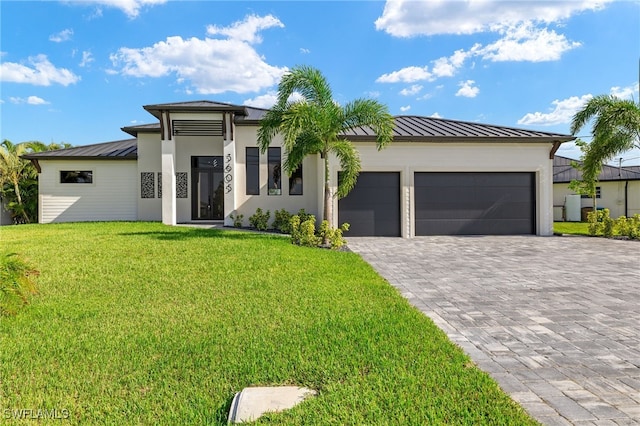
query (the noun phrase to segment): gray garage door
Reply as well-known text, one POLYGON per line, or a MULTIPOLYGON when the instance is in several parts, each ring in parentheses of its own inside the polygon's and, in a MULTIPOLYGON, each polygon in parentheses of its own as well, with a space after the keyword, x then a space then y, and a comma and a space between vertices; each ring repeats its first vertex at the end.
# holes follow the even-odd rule
POLYGON ((415 235, 514 235, 535 233, 535 173, 415 173, 415 235))
POLYGON ((338 201, 338 211, 339 223, 350 223, 350 229, 344 236, 400 236, 400 174, 395 172, 363 172, 359 175, 355 188, 344 198, 338 201))

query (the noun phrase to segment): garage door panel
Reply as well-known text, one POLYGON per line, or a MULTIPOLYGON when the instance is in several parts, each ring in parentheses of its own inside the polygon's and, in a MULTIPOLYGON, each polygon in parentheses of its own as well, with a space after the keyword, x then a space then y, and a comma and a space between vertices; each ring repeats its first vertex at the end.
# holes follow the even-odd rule
POLYGON ((492 234, 496 235, 521 234, 531 234, 535 232, 535 206, 534 173, 418 173, 414 175, 415 193, 415 235, 463 235, 492 234))
POLYGON ((350 228, 345 236, 400 236, 400 175, 396 172, 362 172, 359 176, 356 185, 349 194, 338 202, 338 211, 339 223, 350 223, 350 228))

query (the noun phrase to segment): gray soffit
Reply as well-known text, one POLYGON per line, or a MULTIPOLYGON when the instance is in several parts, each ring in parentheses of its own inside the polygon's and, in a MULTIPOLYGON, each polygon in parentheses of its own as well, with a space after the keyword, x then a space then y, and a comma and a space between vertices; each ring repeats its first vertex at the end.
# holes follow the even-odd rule
MULTIPOLYGON (((582 172, 570 165, 574 162, 580 164, 580 160, 575 160, 555 155, 553 162, 553 183, 568 183, 574 180, 580 180, 582 177, 582 172)), ((602 171, 598 177, 598 181, 611 181, 640 180, 640 166, 626 167, 621 168, 607 165, 604 165, 602 171)))
MULTIPOLYGON (((394 141, 420 142, 461 142, 466 141, 481 142, 485 140, 495 142, 496 140, 506 142, 565 142, 575 139, 575 136, 500 126, 437 118, 417 116, 395 116, 394 141)), ((344 133, 344 136, 351 140, 375 140, 375 135, 372 129, 368 127, 358 127, 344 133)))
POLYGON ((137 139, 128 139, 117 141, 100 143, 57 150, 28 154, 22 158, 38 160, 48 159, 52 160, 57 159, 90 159, 113 160, 137 160, 137 139))

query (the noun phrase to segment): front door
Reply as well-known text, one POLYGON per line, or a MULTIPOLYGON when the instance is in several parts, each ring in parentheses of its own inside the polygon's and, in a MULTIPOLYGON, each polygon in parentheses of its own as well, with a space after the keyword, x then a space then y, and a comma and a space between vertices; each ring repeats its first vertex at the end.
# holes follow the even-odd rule
POLYGON ((223 156, 201 156, 199 157, 192 157, 192 163, 191 172, 192 178, 192 220, 222 220, 224 217, 224 196, 223 173, 223 156))

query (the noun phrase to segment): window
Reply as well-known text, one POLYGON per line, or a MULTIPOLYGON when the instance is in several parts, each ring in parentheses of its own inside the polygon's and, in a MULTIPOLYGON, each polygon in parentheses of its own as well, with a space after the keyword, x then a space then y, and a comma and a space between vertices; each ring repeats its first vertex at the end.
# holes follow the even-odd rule
MULTIPOLYGON (((596 189, 596 198, 599 199, 601 198, 601 187, 597 186, 596 189)), ((582 200, 583 199, 586 199, 593 198, 588 195, 581 195, 582 200)))
POLYGON ((93 172, 89 170, 90 171, 60 171, 60 183, 86 183, 90 184, 93 183, 93 172))
POLYGON ((259 151, 257 147, 246 147, 246 195, 260 195, 259 163, 259 151))
POLYGON ((292 173, 289 179, 289 195, 303 195, 303 181, 302 164, 300 164, 298 168, 292 173))
POLYGON ((281 148, 277 147, 270 148, 268 150, 268 195, 282 195, 281 184, 281 148))

